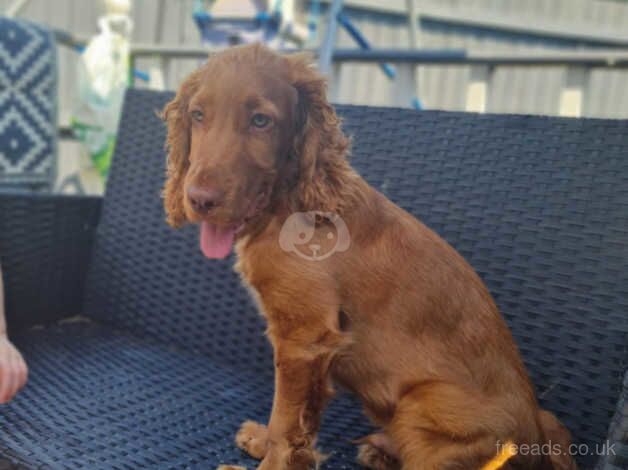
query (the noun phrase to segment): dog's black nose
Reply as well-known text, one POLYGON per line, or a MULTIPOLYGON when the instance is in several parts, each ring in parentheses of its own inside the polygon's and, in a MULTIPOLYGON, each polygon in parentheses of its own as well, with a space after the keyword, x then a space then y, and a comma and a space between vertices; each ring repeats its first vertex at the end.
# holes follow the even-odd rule
POLYGON ((192 208, 198 213, 202 215, 206 215, 213 209, 221 205, 225 196, 220 190, 209 188, 201 188, 193 186, 188 189, 187 194, 192 208))

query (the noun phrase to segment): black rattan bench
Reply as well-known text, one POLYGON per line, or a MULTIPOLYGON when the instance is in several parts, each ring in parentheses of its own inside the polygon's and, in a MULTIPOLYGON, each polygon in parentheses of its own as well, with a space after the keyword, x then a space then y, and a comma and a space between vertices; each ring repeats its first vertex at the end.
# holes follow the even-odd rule
MULTIPOLYGON (((164 468, 212 469, 219 463, 238 463, 254 469, 254 462, 237 450, 232 439, 243 419, 267 420, 272 394, 272 360, 262 321, 231 268, 232 260, 217 262, 202 258, 194 226, 176 232, 165 225, 160 193, 164 172, 164 127, 154 113, 173 95, 135 90, 127 94, 113 168, 104 202, 88 198, 0 195, 0 253, 7 291, 8 322, 30 366, 30 384, 10 405, 0 407, 0 456, 30 468, 111 469, 164 468)), ((490 288, 514 332, 544 406, 556 412, 582 446, 578 458, 583 468, 628 469, 628 382, 623 381, 628 354, 628 121, 504 116, 339 106, 347 131, 355 137, 353 164, 369 182, 438 231, 473 264, 490 288), (608 456, 596 456, 606 438, 615 444, 608 456)), ((369 430, 357 403, 341 394, 326 412, 319 446, 331 455, 325 469, 355 469, 353 439, 369 430)))

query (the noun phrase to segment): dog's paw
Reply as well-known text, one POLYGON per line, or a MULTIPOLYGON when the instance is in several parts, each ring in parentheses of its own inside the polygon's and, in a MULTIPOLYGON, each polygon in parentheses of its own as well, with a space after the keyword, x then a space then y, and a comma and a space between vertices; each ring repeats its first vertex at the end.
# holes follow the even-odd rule
POLYGON ((246 467, 234 465, 221 465, 215 470, 247 470, 246 467))
POLYGON ((371 470, 399 470, 401 467, 398 460, 382 451, 381 449, 370 444, 366 443, 359 446, 357 458, 358 463, 364 467, 371 470))
POLYGON ((319 469, 322 462, 326 460, 328 456, 321 453, 316 448, 302 448, 293 450, 288 460, 288 468, 292 468, 300 470, 315 470, 319 469))
POLYGON ((236 445, 247 453, 253 458, 261 460, 266 454, 268 447, 268 431, 266 426, 252 421, 246 421, 241 426, 235 438, 236 445))
POLYGON ((315 449, 310 447, 292 448, 283 443, 278 445, 274 445, 270 448, 257 470, 318 470, 326 457, 315 449))

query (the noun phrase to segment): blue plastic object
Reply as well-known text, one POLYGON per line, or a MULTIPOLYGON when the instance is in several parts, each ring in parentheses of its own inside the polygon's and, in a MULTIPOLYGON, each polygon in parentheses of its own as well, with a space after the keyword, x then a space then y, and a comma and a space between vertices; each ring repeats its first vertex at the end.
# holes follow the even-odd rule
MULTIPOLYGON (((371 50, 370 43, 353 24, 345 14, 341 12, 337 17, 338 22, 342 25, 350 36, 357 42, 361 49, 366 50, 371 50)), ((393 79, 396 77, 396 69, 390 64, 383 63, 379 65, 388 78, 393 79)))
POLYGON ((310 11, 309 9, 307 24, 309 32, 309 36, 308 41, 311 43, 315 42, 317 38, 317 34, 318 24, 320 20, 320 0, 312 0, 310 3, 310 11))
POLYGON ((193 18, 200 32, 203 41, 211 42, 210 32, 213 25, 222 22, 228 22, 235 25, 240 24, 252 24, 257 28, 263 30, 272 35, 277 33, 282 22, 281 7, 281 2, 278 2, 272 12, 266 11, 262 11, 250 18, 218 18, 213 16, 202 7, 202 3, 197 3, 193 13, 193 18))

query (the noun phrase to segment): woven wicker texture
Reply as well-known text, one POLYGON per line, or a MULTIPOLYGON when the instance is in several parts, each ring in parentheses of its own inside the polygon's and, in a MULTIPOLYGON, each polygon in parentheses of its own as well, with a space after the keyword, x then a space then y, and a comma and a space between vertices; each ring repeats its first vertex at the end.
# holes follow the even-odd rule
POLYGON ((628 468, 628 371, 624 377, 623 388, 620 398, 618 401, 615 415, 612 420, 609 433, 608 440, 609 451, 603 453, 601 457, 597 468, 601 470, 619 470, 628 468))
MULTIPOLYGON (((624 469, 628 468, 628 371, 624 377, 623 388, 620 400, 618 401, 616 414, 611 425, 611 431, 608 439, 609 445, 615 445, 616 451, 608 454, 608 462, 612 465, 615 470, 623 468, 624 469)), ((612 468, 608 466, 603 469, 608 470, 612 468)))
MULTIPOLYGON (((154 115, 172 95, 135 90, 128 93, 115 158, 89 273, 84 312, 116 330, 73 325, 57 331, 31 332, 20 341, 33 370, 28 390, 0 414, 0 430, 9 450, 33 463, 59 468, 209 468, 221 462, 253 464, 233 447, 232 437, 242 419, 267 419, 272 388, 271 352, 263 335, 264 325, 231 267, 232 262, 205 261, 200 253, 196 227, 175 231, 167 228, 159 195, 163 180, 165 127, 154 115)), ((338 111, 346 118, 346 130, 355 136, 354 166, 376 187, 442 234, 472 263, 487 283, 512 328, 545 406, 556 411, 578 441, 593 445, 604 440, 619 397, 627 358, 628 322, 628 122, 430 112, 342 106, 338 111)), ((365 432, 358 405, 342 399, 333 404, 323 426, 321 449, 334 453, 325 469, 355 468, 353 447, 346 441, 365 432)), ((578 458, 585 467, 593 466, 596 456, 578 458)))
MULTIPOLYGON (((243 416, 267 421, 272 399, 271 377, 247 371, 239 371, 214 363, 205 357, 184 352, 87 323, 73 323, 43 331, 33 331, 16 342, 29 360, 31 372, 29 385, 2 414, 0 425, 2 444, 33 467, 101 470, 146 468, 150 469, 189 468, 211 470, 221 463, 239 463, 254 468, 255 461, 244 456, 233 444, 233 438, 243 416)), ((360 428, 359 405, 350 403, 347 396, 336 402, 327 412, 325 430, 320 437, 321 446, 335 451, 326 468, 335 469, 353 468, 354 446, 346 439, 360 428), (347 414, 346 409, 357 410, 347 414)))
POLYGON ((93 236, 99 215, 101 202, 99 198, 53 196, 37 196, 0 194, 0 261, 4 275, 8 326, 12 331, 29 325, 50 323, 66 316, 80 314, 82 306, 82 295, 93 236))

